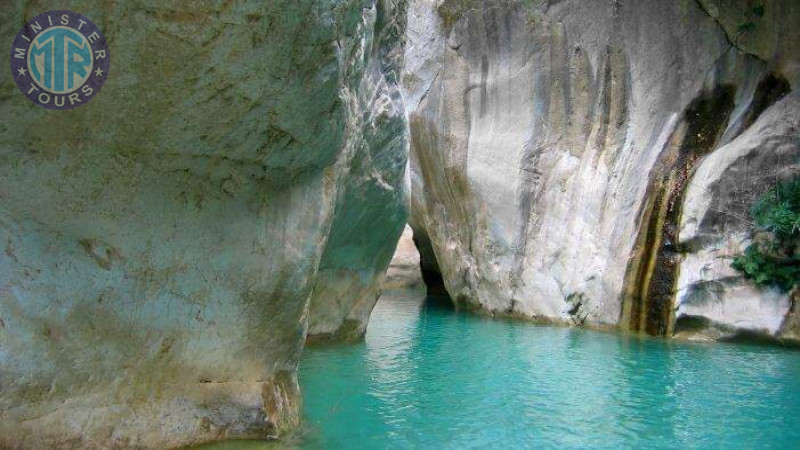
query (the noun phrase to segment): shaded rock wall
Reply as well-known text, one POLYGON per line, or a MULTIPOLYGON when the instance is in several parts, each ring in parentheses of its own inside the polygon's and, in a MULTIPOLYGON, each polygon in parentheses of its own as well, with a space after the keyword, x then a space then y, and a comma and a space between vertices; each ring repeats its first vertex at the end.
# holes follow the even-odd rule
POLYGON ((235 2, 89 1, 71 2, 11 1, 0 4, 0 41, 9 42, 27 19, 50 9, 67 6, 91 18, 106 33, 112 56, 111 75, 101 93, 88 104, 70 111, 49 111, 32 105, 17 90, 7 70, 0 79, 0 281, 0 447, 50 448, 175 447, 216 439, 275 436, 298 423, 300 402, 295 370, 305 340, 310 296, 329 270, 364 270, 363 289, 372 289, 382 261, 388 261, 403 220, 402 204, 395 201, 397 180, 402 177, 402 104, 395 92, 390 54, 400 52, 401 40, 384 38, 384 31, 404 17, 400 5, 389 1, 280 0, 235 2), (345 229, 363 230, 369 221, 386 227, 383 246, 372 229, 364 239, 351 239, 345 229), (363 210, 351 205, 381 200, 381 207, 363 210))
POLYGON ((373 10, 374 36, 364 42, 368 45, 361 49, 364 67, 356 68, 366 73, 359 83, 348 87, 345 94, 354 112, 348 128, 360 131, 347 135, 348 144, 354 153, 351 164, 346 170, 346 184, 339 192, 339 206, 335 211, 329 240, 321 261, 313 292, 309 318, 309 338, 334 338, 349 339, 361 337, 365 331, 369 316, 378 298, 387 269, 406 218, 404 177, 407 158, 407 122, 398 83, 402 64, 405 16, 393 11, 405 11, 405 0, 385 0, 386 6, 373 10))
MULTIPOLYGON (((674 333, 677 285, 688 250, 680 247, 679 227, 684 203, 693 201, 686 188, 707 157, 748 129, 797 83, 797 34, 790 31, 800 22, 796 1, 765 2, 764 13, 754 14, 752 2, 679 0, 675 1, 422 1, 410 2, 404 83, 411 123, 411 219, 416 238, 430 243, 434 261, 422 251, 423 265, 438 267, 448 292, 458 305, 545 321, 619 327, 661 335, 674 333)), ((786 152, 786 158, 798 158, 796 148, 786 152)), ((772 298, 769 292, 756 292, 758 298, 772 298)), ((782 112, 797 115, 796 105, 782 112)), ((781 307, 774 308, 779 323, 781 307)))

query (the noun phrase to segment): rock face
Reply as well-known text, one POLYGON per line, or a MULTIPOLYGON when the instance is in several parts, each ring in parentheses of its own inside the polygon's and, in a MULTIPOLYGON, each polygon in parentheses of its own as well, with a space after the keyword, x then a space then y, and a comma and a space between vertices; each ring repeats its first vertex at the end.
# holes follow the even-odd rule
POLYGON ((764 191, 763 182, 796 173, 799 152, 795 122, 800 108, 789 93, 798 81, 797 27, 800 23, 800 4, 789 0, 764 2, 694 0, 520 1, 421 0, 410 2, 404 81, 411 128, 411 221, 429 279, 439 277, 457 305, 544 321, 625 328, 657 335, 673 335, 677 321, 701 321, 774 334, 780 328, 789 304, 788 296, 748 286, 739 278, 718 300, 709 300, 696 285, 734 276, 718 253, 744 237, 742 223, 711 229, 720 220, 706 219, 708 206, 728 208, 730 186, 764 191), (742 173, 743 166, 763 169, 782 166, 781 175, 742 173), (706 224, 687 230, 692 219, 706 224), (718 239, 696 239, 719 232, 718 239), (727 307, 708 306, 721 300, 727 307), (697 204, 706 195, 714 199, 697 204))
POLYGON ((748 207, 771 186, 800 172, 800 95, 793 92, 768 109, 757 121, 739 136, 707 157, 700 166, 687 189, 681 220, 680 243, 687 251, 681 265, 677 291, 676 332, 715 338, 733 336, 744 332, 761 334, 776 338, 796 339, 797 326, 786 320, 792 306, 790 297, 776 289, 757 288, 730 267, 732 257, 742 253, 751 241, 748 207))
POLYGON ((308 333, 310 339, 335 338, 347 340, 363 336, 371 312, 375 304, 396 244, 406 219, 405 169, 407 161, 407 123, 398 82, 402 65, 405 15, 395 11, 404 11, 406 0, 393 0, 376 12, 374 34, 359 51, 363 54, 363 66, 356 69, 365 73, 359 83, 347 87, 344 94, 353 112, 347 130, 357 130, 347 134, 347 145, 352 153, 351 162, 345 173, 346 183, 340 191, 329 240, 322 257, 312 296, 308 333))
POLYGON ((414 241, 413 232, 410 226, 406 225, 400 237, 398 244, 387 271, 386 280, 384 284, 384 289, 420 288, 424 286, 420 271, 420 256, 414 241))
MULTIPOLYGON (((284 0, 179 4, 157 1, 81 3, 79 12, 95 21, 108 39, 112 57, 111 75, 100 94, 88 104, 70 111, 50 111, 34 106, 18 92, 7 70, 0 79, 0 283, 0 447, 47 448, 177 447, 216 439, 275 436, 299 421, 299 396, 295 370, 305 338, 312 290, 318 303, 340 282, 358 285, 360 291, 338 290, 342 303, 369 303, 404 221, 403 203, 396 201, 405 163, 403 107, 395 86, 397 55, 402 53, 402 3, 387 0, 367 1, 284 0), (330 281, 339 272, 349 281, 330 281)), ((0 41, 9 42, 26 20, 53 7, 45 1, 1 3, 0 41)))

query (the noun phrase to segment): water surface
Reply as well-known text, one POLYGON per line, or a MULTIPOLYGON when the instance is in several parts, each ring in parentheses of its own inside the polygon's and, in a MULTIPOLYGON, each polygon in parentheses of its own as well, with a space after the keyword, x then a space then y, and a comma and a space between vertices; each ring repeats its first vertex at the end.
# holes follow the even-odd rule
POLYGON ((535 326, 528 323, 492 320, 423 303, 423 294, 416 291, 386 292, 373 313, 364 343, 307 349, 301 364, 300 381, 304 395, 306 422, 302 433, 285 443, 310 448, 512 448, 520 447, 627 448, 800 448, 800 351, 781 348, 740 344, 674 342, 577 329, 535 326))

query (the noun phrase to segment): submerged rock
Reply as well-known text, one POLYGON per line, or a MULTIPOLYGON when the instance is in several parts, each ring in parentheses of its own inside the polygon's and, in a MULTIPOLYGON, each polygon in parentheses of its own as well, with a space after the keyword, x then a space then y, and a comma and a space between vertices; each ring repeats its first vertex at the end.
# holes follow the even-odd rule
MULTIPOLYGON (((657 335, 673 335, 677 318, 692 315, 720 323, 741 322, 738 312, 692 308, 688 287, 700 279, 707 281, 730 275, 727 269, 705 274, 706 278, 689 274, 710 255, 704 245, 688 248, 681 227, 684 205, 692 205, 701 188, 688 189, 724 145, 751 136, 785 132, 780 116, 797 117, 800 109, 792 100, 780 101, 798 83, 798 35, 792 32, 800 23, 798 2, 773 1, 754 11, 752 2, 697 0, 578 1, 454 0, 410 1, 404 80, 411 127, 411 222, 417 239, 431 251, 421 251, 422 265, 437 271, 456 305, 541 320, 625 328, 657 335), (746 25, 737 28, 736 16, 746 25)), ((754 323, 742 327, 776 333, 788 307, 787 297, 751 286, 730 297, 747 297, 736 307, 754 323)), ((796 173, 799 154, 796 132, 777 142, 754 143, 742 159, 759 159, 761 165, 796 173), (783 156, 770 155, 777 144, 783 156)), ((766 180, 732 169, 718 175, 727 183, 755 187, 766 180)), ((738 232, 734 228, 719 230, 719 242, 733 239, 738 232)))
MULTIPOLYGON (((404 220, 402 202, 396 200, 405 165, 403 104, 396 93, 394 54, 401 53, 402 39, 387 37, 386 29, 402 35, 402 1, 365 1, 283 0, 179 4, 156 1, 83 3, 79 12, 91 18, 107 36, 113 58, 111 74, 101 93, 89 103, 71 111, 49 111, 30 104, 5 74, 0 85, 0 290, 0 447, 46 448, 175 447, 218 439, 276 436, 299 423, 300 401, 295 371, 305 338, 311 292, 324 286, 331 270, 357 274, 362 291, 374 290, 404 220)), ((45 1, 0 4, 0 41, 9 43, 24 21, 50 8, 45 1)), ((344 290, 339 301, 352 303, 368 296, 344 290)))

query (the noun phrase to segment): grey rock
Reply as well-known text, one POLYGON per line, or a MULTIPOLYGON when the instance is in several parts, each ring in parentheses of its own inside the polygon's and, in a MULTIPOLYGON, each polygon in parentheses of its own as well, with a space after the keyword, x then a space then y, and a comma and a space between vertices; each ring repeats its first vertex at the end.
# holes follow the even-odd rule
MULTIPOLYGON (((692 203, 694 194, 683 192, 706 157, 744 133, 797 83, 798 35, 790 31, 800 25, 795 1, 764 2, 766 11, 752 30, 736 34, 736 15, 747 13, 751 2, 678 0, 596 1, 415 1, 410 2, 404 83, 411 128, 411 224, 421 247, 422 266, 440 272, 445 288, 458 306, 546 321, 604 327, 620 327, 663 336, 674 333, 679 276, 686 270, 680 219, 684 202, 692 203)), ((781 323, 783 307, 770 309, 771 323, 781 323)), ((753 300, 771 302, 771 293, 753 291, 753 300)), ((797 116, 797 105, 788 105, 782 114, 797 116)), ((729 173, 731 183, 741 182, 739 174, 729 173)))
POLYGON ((688 252, 681 264, 676 297, 676 332, 691 338, 718 337, 733 337, 744 333, 759 334, 770 337, 795 339, 783 326, 792 304, 789 293, 781 293, 777 288, 754 286, 730 266, 734 256, 742 253, 752 240, 752 225, 748 212, 749 206, 763 193, 778 182, 800 174, 800 96, 794 91, 770 108, 751 126, 729 143, 708 156, 701 164, 687 189, 681 222, 680 237, 688 252))
POLYGON ((398 82, 403 58, 402 45, 405 29, 405 15, 387 15, 385 11, 404 11, 405 1, 387 0, 381 17, 377 17, 378 9, 372 9, 375 36, 361 49, 365 75, 359 83, 348 87, 344 93, 353 111, 348 129, 360 131, 346 135, 348 150, 353 153, 349 167, 345 171, 346 182, 339 196, 330 234, 315 282, 309 314, 309 339, 338 339, 351 340, 363 336, 371 312, 376 302, 397 241, 406 219, 404 174, 407 160, 407 120, 398 82))
MULTIPOLYGON (((389 1, 335 1, 315 0, 177 3, 145 0, 134 2, 81 2, 70 6, 99 24, 110 45, 113 71, 99 96, 74 111, 54 112, 34 106, 18 92, 7 70, 0 79, 0 284, 0 447, 47 448, 177 447, 219 439, 276 436, 297 425, 301 412, 295 370, 305 341, 311 292, 323 284, 327 270, 367 270, 361 285, 373 291, 382 260, 388 261, 403 222, 403 204, 395 200, 404 165, 402 100, 393 92, 392 55, 402 53, 402 39, 384 38, 382 30, 402 25, 402 6, 389 1), (374 233, 363 239, 350 239, 344 229, 369 230, 370 222, 388 229, 380 245, 374 233), (381 207, 359 210, 359 205, 380 201, 381 207)), ((53 7, 45 1, 0 3, 0 41, 9 42, 26 20, 53 7)))

